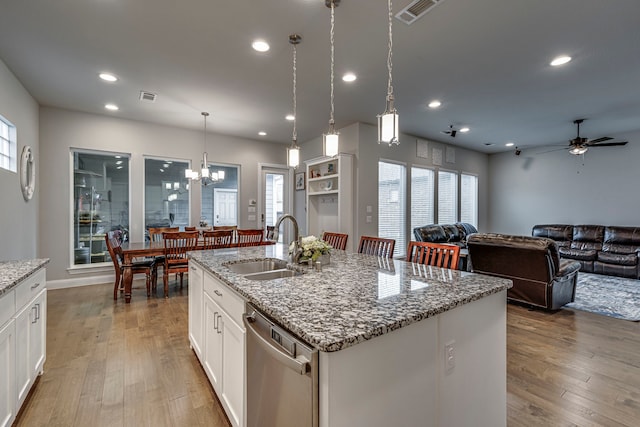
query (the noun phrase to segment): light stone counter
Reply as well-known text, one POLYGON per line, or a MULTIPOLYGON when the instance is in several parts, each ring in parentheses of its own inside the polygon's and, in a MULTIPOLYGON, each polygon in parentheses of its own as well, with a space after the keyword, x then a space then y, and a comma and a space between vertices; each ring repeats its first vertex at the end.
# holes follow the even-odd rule
POLYGON ((317 272, 306 267, 300 267, 305 273, 299 276, 265 281, 252 281, 228 269, 225 264, 244 260, 267 258, 287 259, 284 245, 267 246, 192 252, 190 257, 255 305, 278 323, 321 351, 328 352, 337 351, 485 297, 505 290, 513 286, 510 280, 471 273, 444 269, 334 250, 331 256, 331 264, 323 267, 323 272, 317 272))
POLYGON ((0 261, 0 297, 12 289, 20 282, 34 273, 49 262, 48 257, 43 259, 18 260, 10 261, 0 261))

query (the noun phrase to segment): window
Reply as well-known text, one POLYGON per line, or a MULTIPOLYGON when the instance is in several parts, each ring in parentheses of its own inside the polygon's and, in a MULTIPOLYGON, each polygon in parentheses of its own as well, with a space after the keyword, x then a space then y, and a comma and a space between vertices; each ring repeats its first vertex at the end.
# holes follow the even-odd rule
POLYGON ((125 155, 98 152, 71 150, 74 173, 73 192, 72 190, 73 222, 72 245, 74 253, 71 265, 91 264, 111 261, 106 247, 105 235, 108 231, 117 230, 122 230, 124 240, 128 240, 129 226, 129 157, 125 155))
POLYGON ((461 206, 460 221, 472 224, 473 226, 477 228, 478 211, 478 176, 466 174, 462 173, 461 176, 461 195, 460 200, 461 206))
POLYGON ((150 158, 145 158, 145 213, 144 226, 146 231, 150 227, 181 227, 188 226, 190 221, 189 198, 189 180, 185 178, 185 169, 189 168, 189 162, 168 159, 150 158))
POLYGON ((16 130, 15 126, 8 121, 4 117, 0 116, 0 167, 13 172, 17 172, 17 153, 16 130))
POLYGON ((457 220, 457 214, 458 176, 456 172, 442 171, 438 171, 438 211, 437 222, 441 224, 455 223, 457 220))
MULTIPOLYGON (((225 178, 221 181, 202 187, 201 214, 201 222, 204 221, 209 225, 238 225, 238 210, 239 166, 216 164, 210 164, 209 169, 212 171, 224 171, 225 178)), ((195 181, 194 185, 200 185, 195 181)))
POLYGON ((405 240, 405 191, 405 166, 400 164, 391 163, 379 161, 378 186, 378 204, 379 208, 378 237, 394 239, 396 240, 394 256, 403 255, 405 250, 406 241, 405 240))
POLYGON ((410 219, 411 223, 410 238, 415 239, 413 232, 414 228, 434 223, 434 174, 434 170, 418 167, 411 167, 411 208, 410 219))

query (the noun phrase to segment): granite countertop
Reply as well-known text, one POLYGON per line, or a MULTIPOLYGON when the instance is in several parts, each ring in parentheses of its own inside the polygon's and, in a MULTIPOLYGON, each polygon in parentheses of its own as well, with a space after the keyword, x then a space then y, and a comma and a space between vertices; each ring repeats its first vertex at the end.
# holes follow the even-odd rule
POLYGON ((272 258, 287 259, 285 246, 278 244, 270 246, 191 252, 190 257, 243 296, 278 323, 315 348, 326 352, 337 351, 492 294, 508 289, 512 286, 511 280, 454 270, 450 270, 334 250, 331 255, 331 263, 320 272, 304 267, 305 275, 265 281, 249 280, 225 267, 226 263, 250 259, 272 258))
POLYGON ((34 273, 49 262, 48 257, 43 259, 18 260, 10 261, 0 261, 0 297, 9 291, 20 282, 34 273))

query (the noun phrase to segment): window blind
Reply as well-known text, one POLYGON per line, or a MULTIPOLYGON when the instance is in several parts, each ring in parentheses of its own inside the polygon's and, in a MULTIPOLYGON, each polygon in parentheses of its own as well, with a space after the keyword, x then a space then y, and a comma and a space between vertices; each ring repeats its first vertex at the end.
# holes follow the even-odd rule
POLYGON ((403 255, 406 247, 405 230, 405 205, 406 195, 405 176, 406 174, 404 165, 397 164, 379 161, 378 184, 378 210, 379 214, 378 225, 378 237, 395 239, 396 243, 395 245, 394 256, 399 256, 403 255))
POLYGON ((410 235, 410 240, 415 240, 413 233, 414 228, 435 223, 434 214, 435 174, 433 170, 419 167, 411 167, 411 203, 410 222, 411 226, 410 235))
POLYGON ((461 209, 460 220, 463 222, 469 223, 473 225, 477 228, 478 209, 478 177, 473 175, 465 174, 461 174, 461 198, 460 196, 461 209))
POLYGON ((457 220, 457 198, 458 176, 456 172, 442 171, 438 171, 438 211, 437 222, 440 224, 444 224, 455 223, 457 220))

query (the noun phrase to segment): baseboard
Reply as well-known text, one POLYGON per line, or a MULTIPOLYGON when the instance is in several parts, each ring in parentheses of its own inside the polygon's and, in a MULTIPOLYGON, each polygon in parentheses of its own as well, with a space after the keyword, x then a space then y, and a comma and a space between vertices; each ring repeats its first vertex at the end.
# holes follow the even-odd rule
POLYGON ((47 280, 47 289, 61 289, 78 287, 82 286, 102 284, 109 283, 114 283, 115 277, 112 273, 111 275, 91 276, 87 276, 79 278, 66 279, 56 280, 47 280))

